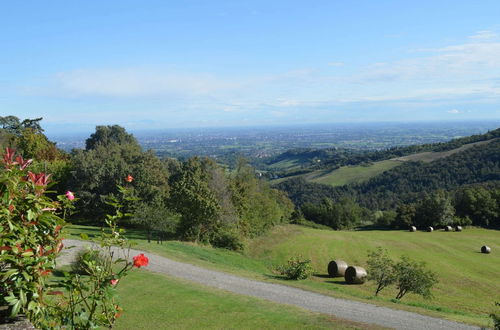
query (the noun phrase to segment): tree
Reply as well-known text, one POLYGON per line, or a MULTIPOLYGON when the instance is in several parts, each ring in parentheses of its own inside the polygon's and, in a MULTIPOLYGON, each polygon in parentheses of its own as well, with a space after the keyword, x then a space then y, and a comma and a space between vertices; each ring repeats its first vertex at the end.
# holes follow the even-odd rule
POLYGON ((417 204, 415 215, 415 223, 420 226, 444 226, 453 224, 455 211, 451 203, 451 199, 446 192, 442 190, 439 190, 434 193, 426 196, 417 204))
POLYGON ((414 293, 422 296, 427 299, 432 298, 431 289, 438 281, 435 273, 425 268, 425 262, 418 262, 410 260, 407 256, 402 256, 400 261, 395 265, 394 269, 396 276, 396 286, 399 291, 395 298, 399 300, 408 292, 414 293))
POLYGON ((495 222, 499 222, 500 208, 494 194, 485 188, 483 187, 468 187, 457 192, 455 196, 455 206, 458 216, 465 218, 465 217, 469 217, 474 225, 485 226, 493 225, 495 222))
POLYGON ((169 201, 170 206, 181 215, 181 220, 179 226, 179 233, 184 239, 199 242, 210 242, 211 237, 215 231, 218 224, 220 206, 215 195, 211 190, 209 186, 209 177, 207 173, 203 168, 203 161, 196 156, 183 163, 180 171, 171 178, 172 192, 169 201))
POLYGON ((178 218, 165 204, 165 200, 160 198, 154 198, 156 199, 146 202, 138 202, 134 208, 135 210, 132 222, 139 225, 146 230, 148 242, 149 244, 153 238, 154 239, 153 235, 156 234, 156 239, 158 243, 164 240, 168 234, 172 234, 176 232, 178 222, 178 218))
POLYGON ((387 255, 387 250, 383 250, 380 246, 374 251, 370 251, 368 255, 367 265, 368 275, 368 280, 372 280, 376 282, 377 286, 375 293, 376 297, 379 292, 396 281, 396 274, 394 271, 394 263, 392 259, 387 255))
POLYGON ((107 146, 114 143, 122 145, 132 145, 140 149, 140 147, 137 142, 137 140, 122 127, 118 125, 111 126, 97 126, 95 131, 86 141, 86 150, 95 149, 98 145, 102 145, 107 146))
POLYGON ((77 193, 80 198, 78 205, 80 210, 84 213, 95 215, 104 214, 108 208, 101 198, 101 195, 117 194, 117 184, 123 184, 126 176, 131 175, 136 179, 131 184, 134 195, 145 202, 150 201, 157 197, 165 199, 168 197, 168 172, 162 162, 150 151, 144 152, 133 136, 126 133, 124 129, 118 126, 99 126, 96 132, 88 141, 86 150, 73 150, 72 157, 73 169, 68 183, 69 187, 77 193))

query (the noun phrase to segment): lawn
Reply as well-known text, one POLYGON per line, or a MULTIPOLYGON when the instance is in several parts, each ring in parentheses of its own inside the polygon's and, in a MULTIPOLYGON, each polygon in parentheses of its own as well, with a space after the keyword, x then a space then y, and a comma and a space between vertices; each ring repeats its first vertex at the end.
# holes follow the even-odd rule
POLYGON ((118 289, 118 300, 124 310, 123 315, 117 320, 116 329, 224 329, 348 329, 365 328, 366 325, 342 320, 316 313, 308 312, 292 306, 276 304, 255 298, 233 294, 222 290, 209 288, 167 276, 153 273, 141 269, 133 272, 121 283, 118 289))
MULTIPOLYGON (((137 243, 136 248, 149 251, 175 259, 256 279, 282 283, 334 296, 369 302, 389 307, 398 308, 484 326, 490 325, 488 314, 494 310, 494 301, 499 300, 500 284, 498 277, 500 270, 500 255, 494 251, 500 251, 500 231, 477 229, 467 229, 462 232, 452 232, 436 231, 432 233, 422 232, 413 233, 402 231, 332 231, 312 229, 293 225, 278 226, 266 235, 249 242, 245 254, 175 241, 168 241, 163 244, 147 243, 139 231, 130 231, 129 236, 137 243), (378 246, 386 248, 394 259, 405 254, 416 260, 423 260, 438 274, 439 282, 433 291, 434 299, 427 301, 415 295, 407 295, 399 302, 392 302, 396 292, 392 288, 382 291, 379 297, 373 297, 374 286, 371 282, 363 285, 345 285, 342 278, 334 279, 325 276, 328 262, 333 259, 341 259, 352 265, 365 266, 367 251, 378 246), (305 258, 310 258, 316 271, 316 276, 304 281, 284 281, 276 278, 271 270, 273 266, 284 262, 291 256, 300 254, 305 258), (492 247, 493 253, 487 255, 479 253, 479 249, 484 243, 492 247)), ((95 228, 73 226, 69 231, 70 237, 80 232, 95 233, 95 228)))

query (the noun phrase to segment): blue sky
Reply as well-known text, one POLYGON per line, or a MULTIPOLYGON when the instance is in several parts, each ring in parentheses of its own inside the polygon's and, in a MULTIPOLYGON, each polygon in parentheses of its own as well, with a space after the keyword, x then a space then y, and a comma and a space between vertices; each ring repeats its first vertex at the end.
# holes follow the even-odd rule
POLYGON ((0 115, 12 114, 22 118, 44 117, 43 125, 50 132, 85 131, 101 124, 120 124, 130 129, 214 126, 267 125, 332 122, 500 119, 500 1, 335 1, 119 1, 5 1, 0 3, 0 115))

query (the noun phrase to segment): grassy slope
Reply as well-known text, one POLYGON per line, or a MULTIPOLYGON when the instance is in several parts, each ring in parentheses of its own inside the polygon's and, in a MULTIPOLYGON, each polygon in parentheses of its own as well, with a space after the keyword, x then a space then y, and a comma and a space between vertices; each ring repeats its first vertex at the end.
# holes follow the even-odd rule
POLYGON ((401 162, 393 160, 385 160, 383 161, 375 162, 369 165, 343 166, 336 170, 332 171, 328 171, 319 175, 306 175, 306 180, 313 182, 335 186, 339 186, 366 181, 373 177, 397 166, 401 164, 401 162))
POLYGON ((132 272, 120 285, 118 289, 118 299, 125 312, 116 324, 116 329, 213 329, 271 329, 353 329, 365 326, 356 323, 340 320, 316 313, 312 313, 290 306, 276 304, 255 298, 238 295, 219 290, 206 287, 170 277, 141 270, 132 272))
MULTIPOLYGON (((478 253, 480 245, 487 244, 495 251, 500 250, 500 235, 499 231, 480 229, 468 229, 461 233, 437 231, 433 233, 420 232, 414 233, 399 231, 324 231, 289 225, 277 227, 267 235, 250 242, 246 256, 241 254, 219 249, 172 241, 160 245, 153 243, 149 244, 136 233, 131 233, 131 237, 136 238, 137 248, 150 251, 164 256, 214 269, 218 269, 257 279, 283 283, 331 295, 372 302, 381 305, 409 310, 464 322, 486 326, 490 323, 487 314, 493 310, 493 305, 500 291, 500 281, 497 276, 500 272, 500 255, 496 253, 485 255, 478 253), (396 295, 394 289, 388 289, 382 292, 380 297, 373 298, 374 285, 370 283, 358 286, 349 286, 344 284, 342 279, 333 279, 325 277, 327 263, 334 258, 342 259, 351 264, 364 266, 368 250, 382 245, 395 258, 402 254, 406 254, 417 260, 426 261, 431 268, 437 272, 440 280, 434 291, 435 300, 427 301, 412 295, 404 297, 402 303, 396 304, 390 300, 396 295), (317 276, 305 281, 281 281, 270 270, 272 266, 285 261, 288 257, 299 254, 312 260, 317 276)), ((73 227, 73 233, 82 231, 95 232, 92 228, 73 227)))

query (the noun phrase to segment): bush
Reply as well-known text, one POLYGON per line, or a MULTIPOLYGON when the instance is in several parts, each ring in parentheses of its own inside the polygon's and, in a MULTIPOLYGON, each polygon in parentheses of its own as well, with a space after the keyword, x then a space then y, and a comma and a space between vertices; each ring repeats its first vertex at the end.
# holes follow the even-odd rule
POLYGON ((236 231, 230 230, 220 230, 211 241, 211 244, 215 247, 223 248, 236 251, 240 251, 244 250, 244 245, 240 236, 236 231))
POLYGON ((97 250, 85 249, 81 249, 77 254, 74 261, 71 265, 72 272, 82 275, 90 275, 92 270, 94 266, 101 267, 105 266, 106 260, 104 256, 97 250))
POLYGON ((276 270, 279 274, 284 275, 287 279, 294 280, 300 280, 305 279, 309 277, 313 274, 313 269, 311 264, 311 260, 307 259, 302 261, 300 256, 296 257, 292 257, 288 260, 287 264, 278 266, 276 270))

